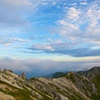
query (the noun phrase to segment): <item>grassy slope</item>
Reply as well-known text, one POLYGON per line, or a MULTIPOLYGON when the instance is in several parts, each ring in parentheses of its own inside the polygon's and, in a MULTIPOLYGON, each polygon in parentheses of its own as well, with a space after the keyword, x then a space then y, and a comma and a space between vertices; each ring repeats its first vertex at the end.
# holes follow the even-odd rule
POLYGON ((4 84, 9 87, 13 90, 15 91, 10 91, 10 90, 6 88, 6 90, 0 89, 0 91, 1 91, 7 94, 11 95, 17 100, 34 100, 32 99, 31 99, 29 95, 30 95, 30 92, 28 91, 17 88, 7 83, 0 80, 0 84, 4 84))

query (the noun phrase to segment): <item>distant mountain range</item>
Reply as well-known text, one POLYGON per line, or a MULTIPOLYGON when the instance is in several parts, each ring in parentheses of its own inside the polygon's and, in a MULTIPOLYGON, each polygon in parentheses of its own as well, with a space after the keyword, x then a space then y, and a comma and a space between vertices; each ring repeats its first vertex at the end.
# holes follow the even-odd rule
POLYGON ((86 71, 72 72, 62 73, 64 72, 59 72, 52 74, 52 78, 48 78, 42 77, 28 79, 25 77, 25 73, 23 73, 20 75, 18 75, 14 73, 10 70, 5 70, 7 69, 1 70, 0 71, 0 100, 100 100, 100 67, 95 67, 91 69, 86 71))
POLYGON ((54 72, 56 73, 52 73, 48 75, 44 76, 44 77, 51 78, 60 78, 61 77, 66 73, 62 72, 54 72))
POLYGON ((67 71, 65 72, 57 72, 49 74, 43 77, 50 78, 59 78, 63 76, 69 72, 67 71))

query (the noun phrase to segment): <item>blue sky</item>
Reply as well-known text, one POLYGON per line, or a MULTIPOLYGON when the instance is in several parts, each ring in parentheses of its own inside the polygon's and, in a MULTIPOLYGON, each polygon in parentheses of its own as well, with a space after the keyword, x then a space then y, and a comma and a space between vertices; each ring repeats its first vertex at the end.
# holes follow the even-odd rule
POLYGON ((1 68, 13 69, 13 70, 17 72, 24 71, 31 74, 34 73, 33 75, 36 76, 58 71, 74 70, 78 70, 87 69, 94 66, 99 66, 100 64, 100 1, 98 0, 21 0, 23 1, 17 0, 1 0, 0 3, 0 64, 1 68), (40 71, 36 73, 35 74, 36 71, 40 71))

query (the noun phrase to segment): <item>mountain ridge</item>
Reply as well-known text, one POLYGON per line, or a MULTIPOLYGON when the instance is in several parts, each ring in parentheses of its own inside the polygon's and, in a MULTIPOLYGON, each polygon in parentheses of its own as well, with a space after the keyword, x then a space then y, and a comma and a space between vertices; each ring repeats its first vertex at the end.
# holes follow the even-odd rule
POLYGON ((69 72, 65 74, 65 75, 58 78, 49 78, 41 77, 28 79, 25 77, 25 73, 23 73, 20 75, 18 75, 14 73, 11 71, 4 69, 5 70, 0 70, 0 99, 6 100, 10 99, 8 100, 82 100, 100 100, 100 83, 99 85, 100 79, 100 67, 95 67, 86 71, 74 72, 69 72), (3 94, 3 98, 2 96, 3 94))

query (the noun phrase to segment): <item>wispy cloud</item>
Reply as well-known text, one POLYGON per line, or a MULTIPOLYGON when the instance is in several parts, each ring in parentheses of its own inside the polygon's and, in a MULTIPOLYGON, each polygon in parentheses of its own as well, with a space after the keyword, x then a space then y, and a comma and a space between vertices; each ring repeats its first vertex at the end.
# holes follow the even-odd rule
POLYGON ((0 44, 7 46, 8 44, 8 46, 12 44, 17 42, 22 43, 28 42, 30 41, 18 38, 15 38, 11 39, 13 38, 0 37, 0 44))
POLYGON ((79 44, 79 46, 74 44, 64 43, 54 43, 50 44, 35 44, 31 46, 33 47, 29 48, 27 48, 33 51, 42 51, 39 53, 44 53, 42 52, 46 53, 57 54, 67 55, 75 57, 79 57, 92 56, 100 56, 100 51, 99 53, 100 49, 99 47, 97 47, 93 46, 95 47, 91 46, 93 47, 89 46, 88 48, 88 45, 84 47, 81 47, 79 44))

